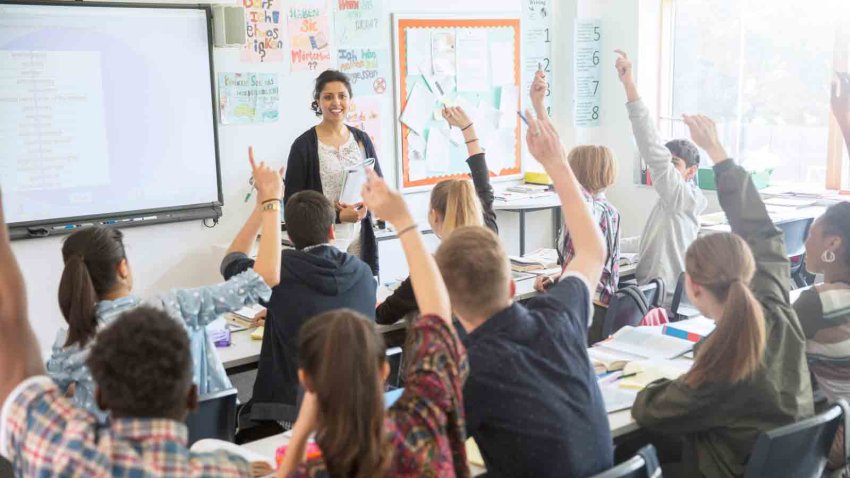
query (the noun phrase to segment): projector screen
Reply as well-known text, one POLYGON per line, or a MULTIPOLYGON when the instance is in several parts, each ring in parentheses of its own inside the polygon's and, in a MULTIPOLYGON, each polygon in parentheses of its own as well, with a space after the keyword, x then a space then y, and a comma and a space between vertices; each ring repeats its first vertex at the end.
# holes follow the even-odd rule
POLYGON ((184 217, 219 217, 222 202, 213 94, 209 7, 156 6, 78 2, 57 4, 0 3, 0 176, 7 223, 37 232, 76 228, 83 222, 91 224, 167 220, 181 220, 180 211, 204 210, 204 214, 184 217))

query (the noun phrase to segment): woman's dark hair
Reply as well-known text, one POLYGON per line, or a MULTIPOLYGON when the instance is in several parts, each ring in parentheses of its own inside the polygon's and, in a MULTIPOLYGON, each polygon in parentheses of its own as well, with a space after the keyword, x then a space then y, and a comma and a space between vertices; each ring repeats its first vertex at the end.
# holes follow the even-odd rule
POLYGON ((317 116, 322 116, 318 101, 322 91, 328 83, 335 82, 340 82, 344 84, 349 93, 349 97, 353 97, 350 79, 345 73, 335 70, 325 70, 316 78, 313 96, 313 101, 311 104, 311 108, 317 116))
POLYGON ((298 340, 298 362, 317 398, 319 412, 316 441, 321 450, 330 476, 335 477, 364 478, 384 476, 392 458, 392 446, 384 429, 383 381, 380 371, 386 360, 384 341, 367 318, 353 310, 341 309, 322 314, 311 319, 300 329, 298 340))
POLYGON ((123 242, 123 235, 120 230, 101 227, 91 227, 73 233, 65 240, 62 250, 64 266, 59 286, 58 297, 60 308, 69 328, 68 335, 65 346, 78 344, 82 347, 94 337, 97 325, 96 305, 101 296, 111 290, 118 281, 117 268, 121 261, 126 258, 123 242))
POLYGON ((850 203, 842 201, 829 207, 821 217, 820 220, 823 225, 823 236, 837 236, 841 238, 843 250, 843 257, 839 257, 846 264, 850 264, 850 203))

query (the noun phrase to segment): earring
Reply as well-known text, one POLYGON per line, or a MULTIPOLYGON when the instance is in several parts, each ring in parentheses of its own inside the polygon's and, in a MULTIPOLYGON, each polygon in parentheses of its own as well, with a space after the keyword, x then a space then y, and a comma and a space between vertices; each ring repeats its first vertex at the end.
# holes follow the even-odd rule
POLYGON ((822 262, 827 263, 831 263, 835 262, 836 258, 835 253, 829 250, 826 250, 822 253, 821 258, 822 262))

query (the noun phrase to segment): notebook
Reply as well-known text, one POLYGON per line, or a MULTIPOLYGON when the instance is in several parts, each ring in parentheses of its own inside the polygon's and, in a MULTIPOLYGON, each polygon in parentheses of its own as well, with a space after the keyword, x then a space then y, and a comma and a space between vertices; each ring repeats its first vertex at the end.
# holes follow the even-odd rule
POLYGON ((338 202, 351 205, 361 203, 362 199, 361 193, 363 187, 367 180, 367 168, 374 167, 375 162, 375 158, 366 158, 363 162, 345 169, 343 184, 338 202))

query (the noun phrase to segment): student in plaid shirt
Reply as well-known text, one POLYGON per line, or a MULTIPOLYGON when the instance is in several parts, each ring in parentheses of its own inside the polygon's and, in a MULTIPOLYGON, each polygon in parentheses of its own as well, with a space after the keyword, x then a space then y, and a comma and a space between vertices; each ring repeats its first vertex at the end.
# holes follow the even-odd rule
MULTIPOLYGON (((96 386, 96 399, 100 408, 110 413, 111 423, 106 427, 99 425, 95 415, 75 406, 45 373, 35 337, 27 317, 26 294, 22 275, 12 252, 0 197, 0 330, 0 404, 0 454, 11 462, 16 476, 99 476, 216 477, 251 476, 250 464, 240 457, 223 452, 196 454, 187 450, 187 431, 184 421, 189 411, 197 407, 197 389, 192 380, 192 358, 188 336, 182 325, 162 311, 148 307, 139 307, 127 313, 99 332, 87 362, 96 386)), ((282 181, 278 172, 262 164, 254 169, 255 184, 261 196, 279 198, 282 192, 282 181)))

